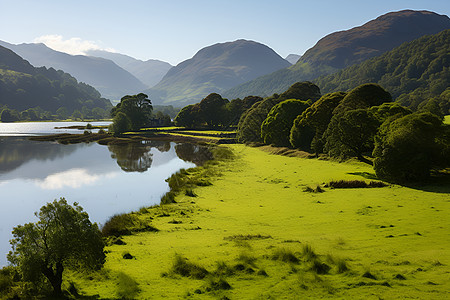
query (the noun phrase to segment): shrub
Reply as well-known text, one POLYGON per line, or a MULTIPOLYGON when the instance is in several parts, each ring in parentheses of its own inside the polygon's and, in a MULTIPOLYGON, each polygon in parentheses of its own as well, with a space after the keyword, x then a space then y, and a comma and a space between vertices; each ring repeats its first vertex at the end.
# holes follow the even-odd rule
POLYGON ((135 299, 135 298, 140 291, 140 289, 137 282, 132 278, 126 274, 122 272, 121 271, 118 275, 117 287, 116 294, 120 299, 135 299))
POLYGON ((184 277, 191 277, 195 279, 202 279, 206 277, 209 273, 206 269, 197 264, 190 262, 184 257, 178 254, 176 254, 174 258, 171 270, 174 273, 180 275, 184 277))
POLYGON ((127 235, 131 234, 131 228, 135 226, 136 218, 129 214, 119 214, 113 216, 105 223, 101 229, 103 236, 115 236, 117 237, 121 235, 127 235))
POLYGON ((166 193, 161 197, 160 204, 162 205, 166 204, 177 203, 175 200, 175 195, 177 195, 173 192, 171 191, 166 193))
POLYGON ((92 129, 93 128, 92 124, 88 123, 85 127, 85 129, 92 129))

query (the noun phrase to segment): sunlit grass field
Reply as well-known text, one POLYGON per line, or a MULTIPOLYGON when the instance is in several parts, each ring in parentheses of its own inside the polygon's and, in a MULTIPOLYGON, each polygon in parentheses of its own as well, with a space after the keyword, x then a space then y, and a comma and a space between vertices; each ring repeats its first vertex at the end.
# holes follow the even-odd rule
POLYGON ((93 275, 72 274, 71 279, 81 294, 103 298, 118 298, 124 296, 146 299, 166 298, 171 299, 317 299, 321 298, 368 299, 450 299, 450 184, 438 187, 432 185, 410 188, 393 185, 381 188, 335 189, 324 187, 330 180, 371 180, 374 175, 371 166, 357 162, 346 163, 272 155, 259 149, 238 145, 231 145, 236 158, 208 166, 212 186, 198 187, 194 190, 196 198, 182 194, 175 199, 178 203, 139 210, 139 218, 157 228, 159 232, 145 232, 121 238, 127 244, 108 246, 107 262, 103 271, 93 275), (176 255, 199 267, 203 267, 208 273, 204 278, 183 276, 173 267, 176 255), (316 190, 319 185, 324 192, 308 192, 304 190, 316 190), (133 259, 123 259, 124 254, 130 254, 133 259))

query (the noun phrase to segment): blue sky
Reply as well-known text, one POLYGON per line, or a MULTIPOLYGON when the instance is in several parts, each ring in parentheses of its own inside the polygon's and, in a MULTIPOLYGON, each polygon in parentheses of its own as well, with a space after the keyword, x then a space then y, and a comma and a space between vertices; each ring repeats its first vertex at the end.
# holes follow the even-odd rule
POLYGON ((206 46, 221 42, 232 41, 240 38, 258 41, 269 46, 284 58, 291 53, 302 54, 324 36, 332 32, 349 29, 363 24, 368 21, 388 12, 406 9, 429 10, 441 14, 450 15, 450 1, 446 0, 380 0, 376 1, 354 0, 342 0, 338 1, 326 0, 307 1, 299 0, 164 0, 129 0, 125 1, 105 0, 0 0, 0 40, 16 44, 27 42, 44 42, 49 46, 74 54, 81 53, 87 49, 109 49, 141 59, 159 59, 175 65, 193 56, 197 51, 206 46))

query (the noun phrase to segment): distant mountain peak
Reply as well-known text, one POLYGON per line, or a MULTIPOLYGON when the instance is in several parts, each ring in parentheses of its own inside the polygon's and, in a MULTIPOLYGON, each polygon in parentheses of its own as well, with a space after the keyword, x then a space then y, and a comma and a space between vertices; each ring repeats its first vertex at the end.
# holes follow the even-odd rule
POLYGON ((219 93, 229 88, 255 78, 289 66, 290 64, 276 53, 273 49, 261 43, 249 40, 241 39, 237 40, 214 44, 201 49, 190 59, 184 61, 172 68, 154 88, 148 91, 149 95, 158 103, 163 103, 167 104, 178 103, 184 105, 197 102, 207 95, 214 92, 219 93))

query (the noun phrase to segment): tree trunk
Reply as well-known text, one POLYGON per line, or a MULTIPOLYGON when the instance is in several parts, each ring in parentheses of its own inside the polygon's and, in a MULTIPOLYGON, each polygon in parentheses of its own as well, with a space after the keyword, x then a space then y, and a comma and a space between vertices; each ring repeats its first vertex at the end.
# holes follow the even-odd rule
POLYGON ((56 262, 56 270, 52 270, 54 269, 50 266, 47 266, 43 267, 42 273, 45 275, 51 284, 53 288, 53 295, 58 296, 62 295, 62 288, 61 290, 62 282, 63 267, 62 263, 58 262, 57 264, 56 262))

